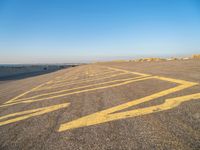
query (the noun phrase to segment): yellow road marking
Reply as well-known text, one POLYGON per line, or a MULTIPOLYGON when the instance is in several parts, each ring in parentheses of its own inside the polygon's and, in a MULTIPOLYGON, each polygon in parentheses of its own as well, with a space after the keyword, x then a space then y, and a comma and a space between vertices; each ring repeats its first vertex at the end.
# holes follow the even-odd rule
MULTIPOLYGON (((55 84, 56 83, 65 82, 70 80, 72 83, 74 81, 71 81, 71 79, 66 78, 68 79, 63 78, 65 79, 61 79, 57 81, 55 81, 51 82, 55 84)), ((117 72, 112 70, 111 71, 100 74, 98 75, 106 75, 107 74, 117 72)), ((95 77, 97 77, 96 75, 95 77)), ((78 78, 77 77, 77 79, 78 79, 78 78)), ((76 81, 76 80, 75 79, 75 81, 76 81)))
MULTIPOLYGON (((75 76, 71 78, 68 77, 68 78, 63 81, 67 82, 65 81, 77 80, 78 78, 79 77, 75 76)), ((50 83, 47 85, 51 84, 54 84, 61 81, 63 79, 58 79, 60 80, 54 80, 50 83)))
POLYGON ((128 74, 126 73, 121 73, 113 75, 100 78, 94 79, 83 79, 76 82, 71 82, 58 84, 46 87, 43 87, 38 90, 43 90, 57 88, 63 87, 67 85, 79 84, 80 83, 85 83, 93 81, 99 81, 97 80, 107 79, 118 76, 128 74))
MULTIPOLYGON (((110 76, 103 76, 101 77, 95 76, 95 78, 90 78, 92 79, 89 78, 77 80, 68 82, 66 83, 76 83, 76 81, 87 80, 93 80, 107 77, 113 77, 115 75, 119 75, 128 74, 126 73, 117 73, 119 74, 114 74, 113 76, 113 74, 110 76)), ((116 72, 115 70, 114 72, 116 72)), ((63 82, 62 80, 61 82, 63 82)), ((104 75, 105 75, 105 74, 104 73, 104 75)), ((65 81, 64 80, 64 82, 65 82, 65 81)))
POLYGON ((0 127, 1 126, 5 125, 19 121, 23 120, 36 116, 48 113, 59 109, 68 107, 69 105, 69 103, 63 103, 65 104, 60 104, 47 107, 40 108, 24 111, 11 114, 10 114, 0 117, 0 127), (10 118, 12 117, 16 117, 15 118, 9 119, 10 118), (6 120, 4 119, 8 119, 7 120, 6 120), (3 120, 5 121, 1 121, 2 120, 3 120))
POLYGON ((145 76, 149 76, 151 74, 147 74, 136 72, 130 71, 122 69, 115 68, 111 67, 103 66, 103 67, 113 70, 120 71, 133 74, 136 75, 145 76))
MULTIPOLYGON (((102 89, 114 87, 123 85, 138 81, 150 79, 157 79, 170 82, 176 83, 180 85, 145 97, 141 98, 107 109, 78 119, 70 122, 61 124, 60 129, 59 127, 59 132, 75 128, 99 124, 116 120, 128 118, 162 111, 174 108, 181 104, 181 103, 186 101, 200 99, 200 93, 193 94, 185 96, 176 97, 174 98, 166 99, 164 103, 159 105, 136 109, 122 112, 117 111, 123 110, 132 106, 147 102, 178 91, 191 87, 199 83, 190 82, 182 80, 169 78, 165 77, 155 76, 150 76, 149 74, 145 74, 116 68, 108 67, 101 67, 106 68, 111 70, 123 72, 125 74, 132 74, 140 76, 133 79, 134 80, 122 79, 118 79, 124 82, 111 85, 88 89, 76 91, 74 92, 51 96, 33 100, 33 98, 37 98, 42 96, 46 96, 52 94, 56 94, 67 91, 90 87, 96 85, 88 85, 60 91, 56 92, 47 93, 34 96, 27 98, 19 98, 33 91, 37 90, 43 86, 51 82, 52 84, 52 81, 42 84, 14 98, 0 106, 0 107, 4 107, 22 103, 28 103, 40 101, 47 99, 50 99, 75 94, 102 89)), ((70 103, 62 104, 46 107, 25 111, 15 113, 0 117, 0 125, 4 125, 26 119, 35 116, 44 114, 62 108, 67 107, 70 103), (1 120, 6 120, 2 122, 1 120)), ((101 85, 109 83, 117 82, 117 80, 111 81, 100 83, 95 84, 97 85, 101 85)), ((87 73, 89 76, 92 72, 92 70, 88 69, 87 73)), ((98 77, 95 81, 100 79, 98 77)), ((77 82, 73 84, 77 84, 77 82)))
POLYGON ((62 94, 49 97, 39 99, 31 100, 26 100, 18 101, 16 102, 3 105, 0 106, 0 107, 4 107, 13 105, 23 103, 29 103, 41 101, 45 100, 50 99, 61 97, 70 95, 77 94, 85 92, 93 91, 103 89, 114 87, 115 87, 131 83, 133 82, 145 80, 153 78, 154 77, 146 77, 144 78, 138 79, 126 81, 124 82, 112 85, 104 86, 95 88, 82 90, 69 93, 62 94))
MULTIPOLYGON (((17 96, 15 98, 11 99, 9 101, 5 102, 5 104, 10 103, 16 100, 16 99, 18 99, 18 98, 23 96, 39 88, 45 84, 46 84, 46 83, 44 83, 37 86, 36 87, 26 92, 25 92, 17 96)), ((49 81, 50 83, 51 81, 49 81)), ((48 83, 48 82, 47 83, 48 83)))
POLYGON ((52 82, 54 80, 49 80, 51 81, 48 81, 37 86, 33 88, 32 89, 25 92, 15 97, 4 103, 5 104, 11 103, 15 101, 17 99, 31 92, 36 91, 38 90, 36 89, 39 89, 43 86, 52 82))
MULTIPOLYGON (((115 120, 122 119, 144 114, 152 113, 155 108, 159 107, 162 111, 166 109, 172 109, 172 108, 177 106, 177 104, 179 105, 184 99, 185 101, 196 98, 195 99, 200 97, 200 94, 198 94, 180 97, 167 100, 163 105, 154 106, 136 110, 122 112, 113 114, 113 113, 118 111, 123 110, 132 106, 147 102, 160 97, 179 91, 193 86, 199 84, 197 83, 189 82, 187 81, 168 78, 156 76, 154 77, 158 79, 181 84, 181 85, 150 95, 139 99, 133 100, 124 104, 119 105, 90 115, 88 115, 79 119, 66 123, 60 125, 59 132, 71 129, 80 127, 93 125, 111 121, 115 120), (171 101, 169 100, 173 100, 173 104, 171 101)), ((142 74, 138 73, 138 75, 146 76, 148 74, 142 74)), ((120 71, 129 72, 131 71, 129 71, 120 69, 120 71)), ((117 68, 113 68, 109 67, 111 69, 116 69, 117 68)), ((134 74, 136 74, 135 71, 134 74)))
POLYGON ((133 77, 135 78, 131 78, 121 79, 109 81, 95 84, 92 84, 84 86, 77 87, 64 90, 63 90, 52 92, 41 94, 25 98, 17 99, 16 98, 15 102, 17 101, 21 101, 29 99, 37 98, 39 97, 46 96, 50 95, 57 94, 70 91, 79 89, 86 88, 94 86, 103 85, 105 84, 118 82, 123 81, 133 80, 137 81, 136 79, 140 78, 139 79, 139 80, 143 78, 140 77, 133 77))
MULTIPOLYGON (((200 93, 196 93, 198 94, 193 94, 185 96, 178 97, 174 98, 166 99, 164 103, 159 105, 147 107, 148 108, 142 108, 134 110, 117 113, 115 113, 113 114, 114 111, 121 110, 120 106, 121 107, 124 109, 124 105, 126 105, 127 104, 123 104, 116 107, 112 107, 112 108, 95 113, 81 118, 68 123, 61 124, 58 130, 58 132, 65 131, 67 130, 81 127, 94 125, 112 121, 122 119, 138 116, 149 114, 162 111, 167 110, 174 108, 178 106, 183 102, 191 100, 195 100, 200 99, 200 93)), ((127 105, 129 107, 130 107, 128 103, 127 105)))
POLYGON ((106 72, 101 73, 103 72, 99 73, 93 73, 94 76, 100 76, 105 75, 111 73, 115 73, 117 71, 110 70, 106 72))
POLYGON ((131 74, 132 72, 132 74, 136 74, 144 77, 145 76, 152 76, 156 79, 158 79, 162 80, 176 83, 181 84, 193 84, 197 85, 198 83, 187 81, 179 79, 175 79, 171 78, 158 76, 154 76, 150 74, 146 74, 135 72, 130 71, 121 69, 114 68, 110 67, 105 67, 105 66, 103 67, 115 70, 119 70, 123 72, 131 74))

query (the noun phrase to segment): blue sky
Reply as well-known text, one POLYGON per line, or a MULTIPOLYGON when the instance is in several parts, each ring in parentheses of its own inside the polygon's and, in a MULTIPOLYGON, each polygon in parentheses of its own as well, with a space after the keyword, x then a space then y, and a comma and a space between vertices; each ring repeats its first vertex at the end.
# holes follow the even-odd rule
POLYGON ((141 57, 151 57, 156 56, 165 57, 190 55, 194 53, 200 53, 200 0, 0 0, 0 63, 51 63, 74 62, 82 62, 117 59, 125 59, 141 57))

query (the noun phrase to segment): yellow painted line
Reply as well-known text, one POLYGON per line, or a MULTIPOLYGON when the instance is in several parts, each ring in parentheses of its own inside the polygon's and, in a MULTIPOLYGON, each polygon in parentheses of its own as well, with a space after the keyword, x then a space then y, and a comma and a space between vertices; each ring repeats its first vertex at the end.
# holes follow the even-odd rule
MULTIPOLYGON (((98 75, 102 75, 114 72, 117 72, 114 70, 111 70, 107 71, 102 73, 102 72, 98 75)), ((67 77, 63 76, 66 77, 61 79, 67 79, 67 77)), ((77 73, 81 73, 83 72, 79 72, 77 73)), ((67 73, 66 75, 68 75, 67 73)))
MULTIPOLYGON (((23 96, 31 92, 39 90, 39 89, 45 85, 47 85, 53 81, 55 79, 48 81, 37 86, 33 88, 32 89, 25 92, 15 97, 4 103, 4 104, 8 104, 13 102, 17 99, 18 99, 23 96)), ((55 78, 61 77, 59 76, 55 78)), ((1 107, 1 106, 0 105, 0 107, 1 107)))
MULTIPOLYGON (((117 112, 127 108, 143 103, 147 102, 166 95, 191 87, 199 83, 190 82, 182 80, 163 77, 157 76, 149 76, 148 74, 144 74, 136 72, 129 71, 121 69, 106 67, 107 68, 112 69, 116 71, 120 71, 126 74, 130 73, 135 75, 139 75, 138 79, 129 80, 125 79, 118 79, 126 82, 118 83, 113 85, 103 86, 95 88, 82 90, 77 91, 43 98, 34 100, 32 99, 42 96, 46 96, 53 93, 48 93, 34 96, 24 99, 18 99, 21 97, 37 89, 42 87, 44 85, 41 85, 14 98, 10 100, 13 100, 9 103, 9 101, 0 107, 4 107, 22 103, 28 103, 40 101, 74 94, 108 88, 115 87, 127 84, 134 82, 139 81, 150 79, 157 79, 169 82, 180 84, 180 85, 154 94, 125 103, 114 107, 91 114, 70 122, 61 124, 60 128, 58 130, 59 132, 81 127, 95 125, 103 123, 132 117, 144 115, 171 109, 178 106, 183 102, 191 100, 195 100, 200 99, 200 93, 193 94, 189 95, 166 99, 164 103, 159 105, 136 109, 122 112, 117 112)), ((70 103, 62 104, 46 107, 25 111, 10 114, 0 117, 0 126, 30 118, 31 117, 40 115, 57 110, 61 108, 67 107, 70 103)), ((73 90, 83 88, 83 86, 75 88, 73 90)), ((92 70, 88 70, 88 75, 91 74, 92 70)), ((95 85, 86 85, 85 88, 89 87, 95 85)), ((103 83, 97 83, 100 85, 106 84, 105 82, 103 83)), ((62 91, 57 92, 52 94, 57 94, 62 91)), ((115 81, 107 81, 111 83, 115 81)), ((71 91, 72 89, 66 89, 71 91)), ((46 82, 48 83, 52 81, 46 82)))
MULTIPOLYGON (((55 84, 62 82, 63 85, 63 82, 69 81, 71 81, 66 83, 70 83, 76 81, 74 82, 79 81, 81 80, 75 80, 68 79, 64 80, 60 80, 52 83, 55 84)), ((100 75, 106 75, 107 74, 116 72, 117 71, 113 71, 108 73, 102 74, 100 75)), ((96 76, 94 76, 98 78, 100 77, 96 76)), ((82 80, 86 80, 88 79, 84 79, 82 80)))
POLYGON ((105 68, 112 69, 113 70, 120 71, 133 74, 135 75, 146 76, 150 76, 150 74, 146 74, 137 72, 130 71, 122 69, 115 68, 111 67, 103 66, 105 68))
POLYGON ((103 72, 98 73, 94 73, 93 72, 94 76, 99 76, 106 75, 106 74, 118 72, 118 71, 113 70, 115 71, 111 70, 110 70, 106 72, 101 73, 103 72))
POLYGON ((90 82, 93 81, 97 81, 105 79, 108 79, 113 77, 117 77, 118 76, 128 74, 126 73, 118 73, 120 74, 115 74, 113 75, 100 78, 95 79, 97 78, 93 79, 86 79, 80 80, 76 82, 71 82, 58 84, 51 86, 40 88, 40 90, 58 88, 63 87, 69 85, 77 84, 90 82))
MULTIPOLYGON (((197 94, 194 94, 172 98, 166 99, 164 103, 159 105, 142 108, 137 109, 113 114, 116 110, 121 110, 121 105, 124 110, 124 104, 105 110, 89 115, 86 116, 68 123, 61 124, 59 130, 58 128, 58 132, 66 131, 67 130, 81 127, 94 125, 112 121, 122 119, 139 116, 159 112, 166 110, 172 109, 180 105, 181 103, 192 100, 199 100, 200 98, 200 93, 195 93, 197 94)), ((128 103, 127 106, 129 106, 130 107, 128 103)))
POLYGON ((65 108, 69 106, 69 103, 63 103, 65 104, 60 104, 46 107, 40 108, 24 111, 11 114, 10 114, 0 117, 0 126, 6 125, 12 123, 27 119, 32 117, 41 115, 57 110, 63 108, 65 108), (11 118, 11 117, 15 117, 16 118, 11 118), (10 118, 12 119, 9 119, 10 118), (6 119, 8 120, 5 120, 6 119), (5 121, 2 121, 3 120, 5 121))
POLYGON ((56 82, 55 83, 62 80, 69 80, 78 79, 81 72, 77 71, 70 74, 73 74, 71 75, 70 76, 69 72, 64 74, 65 75, 62 75, 54 79, 52 82, 52 83, 56 82))
MULTIPOLYGON (((171 109, 177 106, 182 102, 194 99, 199 99, 200 97, 200 93, 185 96, 168 99, 164 102, 166 103, 160 105, 139 109, 128 111, 117 113, 114 112, 120 111, 133 106, 150 101, 163 96, 182 90, 193 86, 198 84, 199 83, 190 82, 182 80, 175 79, 163 77, 155 76, 155 78, 162 80, 181 84, 181 85, 153 94, 149 96, 148 96, 125 103, 111 108, 89 115, 86 116, 70 122, 61 124, 61 125, 58 131, 60 132, 63 131, 76 128, 93 125, 99 124, 116 120, 128 118, 136 116, 141 115, 152 113, 158 108, 161 111, 168 109, 171 109)), ((132 71, 128 71, 124 70, 126 72, 130 72, 132 71)), ((143 74, 144 76, 148 74, 143 74)), ((123 71, 122 69, 119 70, 123 71)))
POLYGON ((71 74, 70 76, 68 71, 67 73, 64 73, 64 74, 54 78, 50 83, 50 84, 57 81, 62 80, 62 78, 66 78, 70 80, 74 79, 73 78, 77 78, 78 76, 76 75, 80 73, 81 72, 77 70, 73 72, 69 72, 72 73, 73 75, 73 77, 71 77, 71 74), (75 75, 74 76, 74 74, 75 74, 75 75))
POLYGON ((66 85, 70 85, 75 84, 88 82, 92 81, 96 81, 104 79, 108 79, 114 77, 127 74, 128 73, 117 73, 119 74, 114 74, 110 76, 105 76, 96 78, 82 79, 75 81, 76 82, 73 81, 65 83, 64 81, 64 83, 56 84, 55 84, 51 86, 47 87, 47 89, 53 87, 51 88, 58 87, 62 87, 66 85))
MULTIPOLYGON (((67 82, 65 81, 77 80, 79 78, 76 76, 71 77, 73 78, 67 77, 68 78, 63 81, 67 82)), ((60 79, 58 80, 54 80, 49 84, 54 84, 61 81, 62 80, 64 79, 60 79)))
POLYGON ((52 95, 56 94, 60 94, 61 93, 70 91, 79 89, 91 87, 95 86, 104 85, 109 83, 122 82, 122 81, 135 80, 136 82, 136 79, 143 79, 140 77, 134 77, 136 78, 132 78, 120 79, 114 80, 100 83, 87 85, 86 86, 82 86, 74 88, 67 89, 53 92, 46 93, 33 96, 25 98, 18 99, 14 102, 18 101, 22 101, 30 99, 38 98, 40 97, 52 95))
MULTIPOLYGON (((37 89, 49 82, 44 83, 37 86, 35 88, 33 88, 30 90, 27 91, 15 97, 13 99, 11 99, 3 104, 7 104, 10 103, 16 100, 16 99, 18 99, 18 98, 23 96, 37 89)), ((49 81, 50 82, 50 81, 49 81)))
MULTIPOLYGON (((138 81, 140 81, 150 79, 154 77, 146 77, 144 78, 138 79, 126 81, 124 82, 112 85, 104 86, 95 88, 82 90, 69 93, 57 95, 45 98, 38 99, 34 100, 26 100, 12 103, 14 104, 12 105, 23 103, 29 103, 41 101, 45 100, 50 99, 61 97, 70 95, 77 94, 85 92, 93 91, 103 89, 114 87, 115 87, 119 86, 124 85, 138 81)), ((1 105, 0 107, 12 106, 11 105, 13 104, 10 104, 6 105, 1 105)))
POLYGON ((188 81, 177 79, 170 78, 166 77, 155 76, 156 78, 162 80, 176 83, 181 84, 193 84, 197 85, 198 83, 188 81))
MULTIPOLYGON (((154 76, 156 79, 162 80, 175 83, 182 84, 196 84, 194 85, 198 84, 198 83, 187 81, 179 79, 175 79, 171 78, 158 76, 154 76)), ((148 74, 144 74, 136 72, 134 72, 126 70, 109 67, 105 67, 105 66, 103 67, 111 69, 116 70, 114 69, 119 70, 123 72, 127 73, 131 74, 130 73, 139 75, 144 76, 152 76, 154 75, 148 74)))
MULTIPOLYGON (((53 81, 54 80, 49 80, 51 81, 48 81, 37 86, 33 88, 32 89, 25 92, 15 97, 4 103, 5 104, 11 103, 17 99, 31 92, 36 91, 45 85, 47 85, 53 81)), ((56 78, 57 78, 57 77, 56 76, 56 78)))

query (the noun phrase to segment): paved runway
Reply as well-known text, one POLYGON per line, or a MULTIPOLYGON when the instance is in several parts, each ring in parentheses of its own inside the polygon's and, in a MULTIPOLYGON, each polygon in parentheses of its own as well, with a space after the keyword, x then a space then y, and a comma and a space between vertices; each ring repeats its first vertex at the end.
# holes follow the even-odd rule
POLYGON ((115 149, 183 149, 187 150, 192 149, 200 149, 200 60, 174 60, 176 61, 156 62, 119 62, 84 65, 47 74, 19 80, 5 81, 0 82, 0 149, 46 149, 50 150, 61 149, 68 149, 72 150, 77 149, 115 149))

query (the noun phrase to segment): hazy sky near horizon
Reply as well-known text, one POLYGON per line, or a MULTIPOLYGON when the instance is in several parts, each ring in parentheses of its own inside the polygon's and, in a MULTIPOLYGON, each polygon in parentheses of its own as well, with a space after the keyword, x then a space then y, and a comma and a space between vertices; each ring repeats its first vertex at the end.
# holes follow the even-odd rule
POLYGON ((116 59, 125 59, 139 57, 144 57, 161 56, 161 57, 190 55, 196 53, 200 53, 200 0, 0 0, 0 63, 54 63, 83 62, 116 59))

